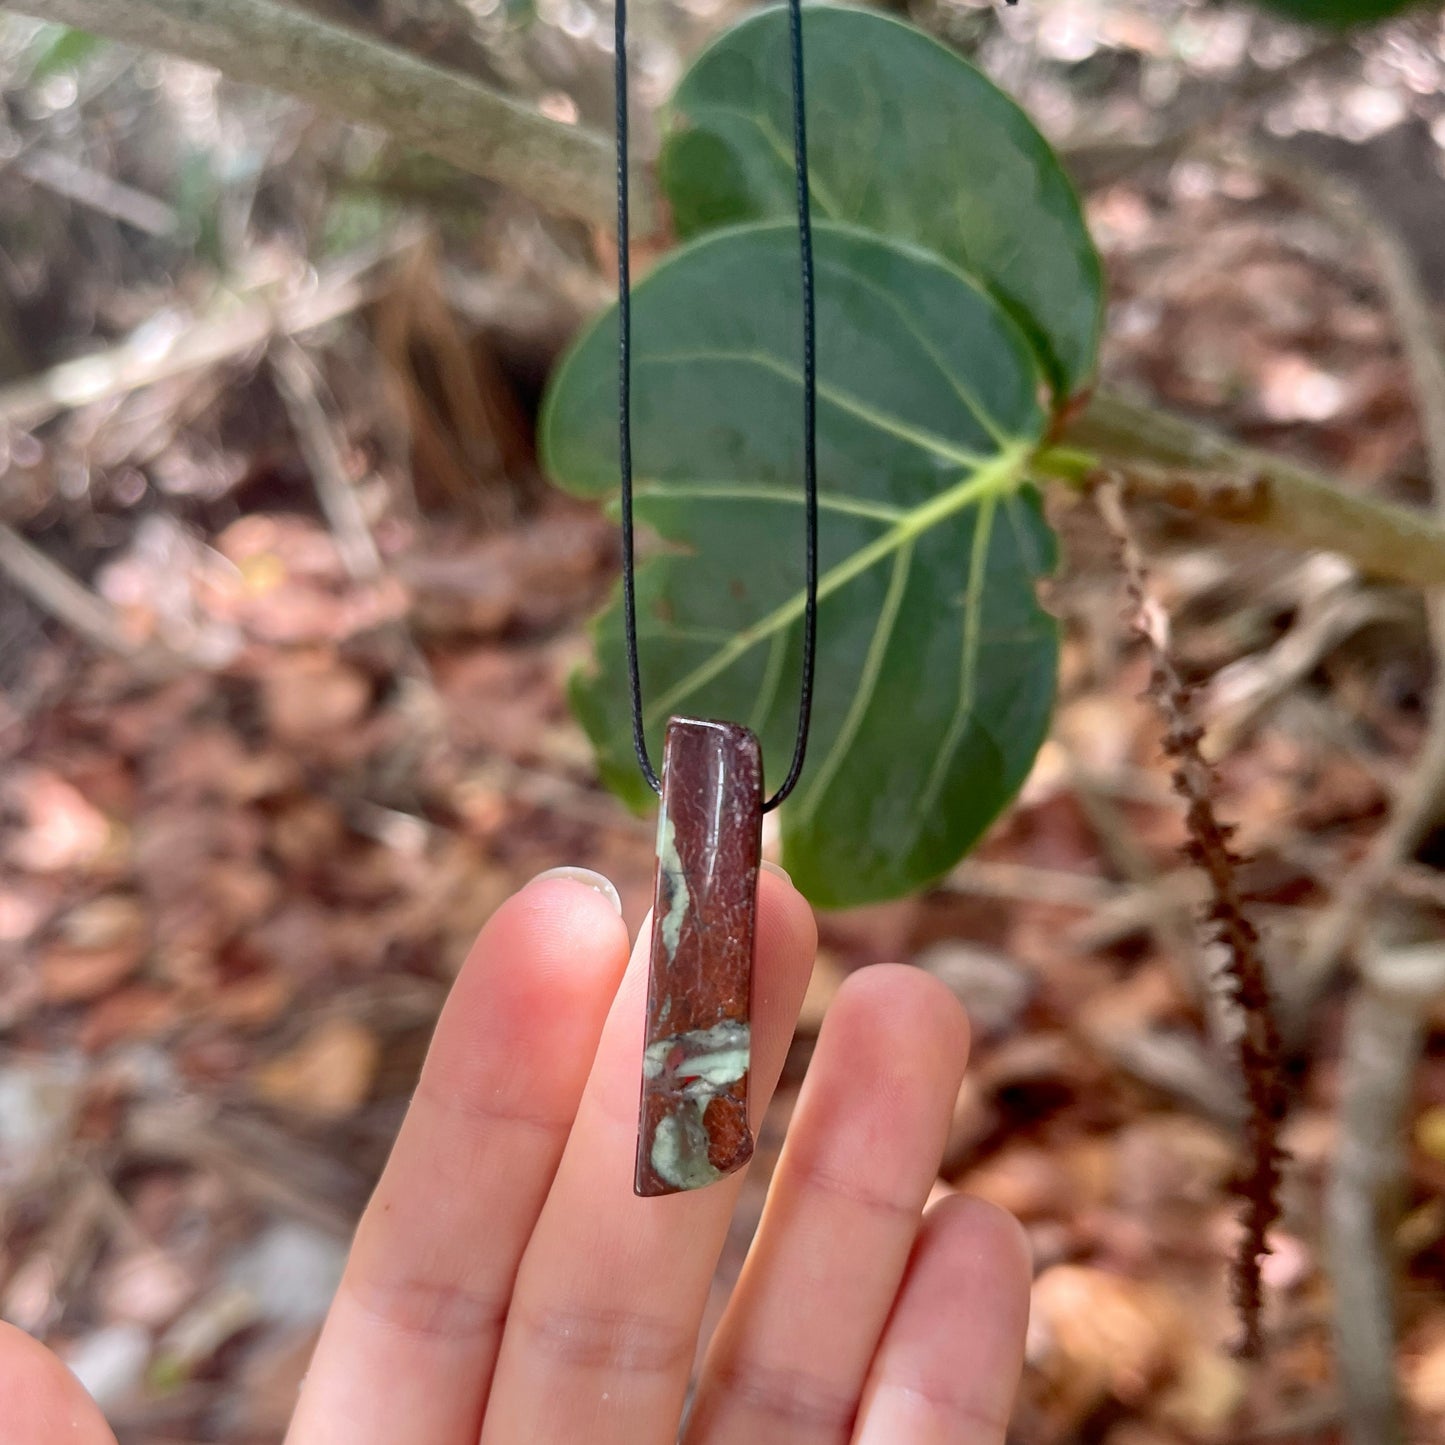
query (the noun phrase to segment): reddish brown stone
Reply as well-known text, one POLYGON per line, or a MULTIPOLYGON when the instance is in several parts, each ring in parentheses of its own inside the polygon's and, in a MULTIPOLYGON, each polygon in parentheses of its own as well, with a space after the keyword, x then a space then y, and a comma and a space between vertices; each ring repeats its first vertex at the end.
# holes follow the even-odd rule
POLYGON ((744 726, 676 718, 669 723, 665 747, 635 1191, 643 1197, 675 1193, 711 1184, 745 1164, 754 1150, 747 1112, 747 1085, 750 1056, 750 999, 762 808, 762 768, 758 739, 744 726))

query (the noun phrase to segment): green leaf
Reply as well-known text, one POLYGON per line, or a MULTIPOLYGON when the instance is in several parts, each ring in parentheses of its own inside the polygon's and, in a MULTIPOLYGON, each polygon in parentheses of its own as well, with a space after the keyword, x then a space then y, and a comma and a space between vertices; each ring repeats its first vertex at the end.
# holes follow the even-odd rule
POLYGON ((1421 0, 1260 0, 1264 6, 1302 22, 1311 22, 1336 28, 1344 28, 1377 22, 1419 6, 1421 0))
MULTIPOLYGON (((1036 602, 1035 583, 1053 567, 1053 539, 1021 474, 1045 427, 1035 358, 1016 326, 985 290, 933 255, 855 230, 823 225, 816 231, 821 571, 817 683, 808 767, 781 815, 785 865, 816 904, 835 907, 902 895, 939 877, 965 853, 1022 783, 1048 726, 1056 671, 1056 626, 1036 602)), ((743 720, 761 735, 770 788, 786 773, 795 727, 803 603, 802 457, 797 235, 789 224, 742 227, 709 235, 674 253, 637 286, 634 298, 634 444, 637 515, 666 545, 639 570, 639 633, 649 736, 656 759, 666 718, 675 713, 743 720)), ((609 311, 578 342, 554 378, 540 428, 544 463, 562 485, 589 497, 616 491, 616 314, 609 311)), ((597 623, 597 668, 574 679, 574 705, 599 751, 605 781, 638 804, 649 800, 632 755, 620 605, 615 601, 597 623)))
POLYGON ((30 82, 37 83, 63 71, 78 69, 107 43, 99 37, 86 31, 59 25, 46 24, 40 27, 30 42, 29 53, 31 60, 30 82))
MULTIPOLYGON (((889 237, 916 242, 979 279, 1000 299, 1029 338, 1060 401, 1087 383, 1095 363, 1103 295, 1101 267, 1073 189, 1049 146, 1017 104, 961 58, 919 31, 879 14, 819 5, 804 10, 810 171, 815 218, 855 224, 889 237)), ((680 236, 688 237, 720 225, 795 215, 788 24, 785 10, 767 10, 726 31, 697 58, 673 95, 674 124, 661 156, 660 174, 680 236)))

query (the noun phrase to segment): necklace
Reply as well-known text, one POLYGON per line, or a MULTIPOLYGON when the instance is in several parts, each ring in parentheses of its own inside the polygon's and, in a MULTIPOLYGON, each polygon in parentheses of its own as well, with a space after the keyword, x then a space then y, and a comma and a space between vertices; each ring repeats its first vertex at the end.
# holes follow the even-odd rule
POLYGON ((615 0, 615 81, 618 208, 619 450, 621 489, 624 617, 633 737, 640 771, 661 800, 634 1190, 643 1197, 672 1194, 710 1185, 743 1166, 754 1152, 747 1102, 755 913, 762 816, 788 798, 803 771, 810 722, 816 645, 817 575, 816 379, 814 281, 805 113, 801 0, 789 0, 794 152, 802 296, 803 401, 806 599, 797 729, 789 772, 775 794, 765 799, 759 739, 746 727, 732 722, 673 717, 667 725, 661 778, 651 763, 645 733, 636 620, 631 423, 631 313, 626 0, 615 0))

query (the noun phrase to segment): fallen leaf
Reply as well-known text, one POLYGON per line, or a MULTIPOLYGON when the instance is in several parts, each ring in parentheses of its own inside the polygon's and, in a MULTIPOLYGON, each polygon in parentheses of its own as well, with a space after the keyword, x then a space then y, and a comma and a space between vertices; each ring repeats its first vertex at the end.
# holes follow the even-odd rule
POLYGON ((358 1021, 339 1016, 319 1022, 296 1047, 259 1068, 256 1079, 257 1092, 268 1102, 322 1119, 338 1119, 348 1116, 367 1098, 380 1056, 377 1038, 358 1021))
POLYGON ((1223 1130, 1207 1122, 1174 1113, 1145 1116, 1122 1130, 1111 1140, 1117 1177, 1116 1195, 1121 1206, 1147 1216, 1175 1214, 1190 1206, 1208 1205, 1221 1197, 1234 1170, 1238 1167, 1237 1148, 1223 1130))
POLYGON ((1029 1331, 1031 1360, 1072 1402, 1080 1420, 1109 1397, 1127 1405, 1139 1403, 1174 1374, 1189 1336, 1178 1305, 1160 1288, 1087 1266, 1064 1263, 1045 1270, 1034 1283, 1029 1331))
POLYGON ((107 817, 58 774, 46 769, 33 768, 14 778, 7 789, 9 806, 25 820, 8 844, 11 860, 24 870, 40 873, 86 871, 102 860, 112 841, 112 827, 107 817))
POLYGON ((1215 1349, 1196 1344, 1187 1354, 1174 1381, 1163 1391, 1152 1413, 1182 1431, 1192 1440, 1218 1439, 1240 1409, 1248 1390, 1249 1374, 1245 1364, 1215 1349))
POLYGON ((327 799, 314 796, 303 796, 287 801, 273 819, 270 832, 270 847, 282 864, 292 871, 314 869, 334 857, 342 845, 347 831, 345 821, 339 808, 327 799))
POLYGON ((370 706, 371 681, 361 672, 324 652, 304 652, 275 658, 262 677, 262 696, 268 722, 275 737, 284 744, 310 742, 357 724, 370 706))
POLYGON ((916 956, 915 965, 938 978, 952 990, 967 1012, 976 1037, 1001 1034, 1011 1031, 1018 1022, 1034 990, 1034 979, 1004 954, 973 946, 961 940, 945 940, 931 945, 916 956))
POLYGON ((1445 1415, 1445 1323, 1440 1323, 1426 1333, 1426 1337, 1418 1346, 1407 1353, 1403 1370, 1403 1384, 1411 1402, 1420 1412, 1445 1415))
POLYGON ((23 944, 39 932, 48 919, 55 904, 53 899, 46 896, 51 887, 36 880, 15 881, 7 880, 0 882, 0 944, 23 944))
POLYGON ((81 1048, 92 1053, 101 1051, 120 1041, 135 1041, 157 1037, 175 1025, 181 1017, 181 1005, 172 992, 144 985, 132 985, 103 999, 90 1010, 79 1030, 78 1039, 81 1048))
POLYGON ((57 939, 43 950, 40 961, 41 992, 45 1001, 58 1005, 100 998, 130 977, 142 963, 149 943, 147 915, 140 901, 127 894, 106 894, 80 905, 63 916, 56 927, 57 939))
POLYGON ((215 1020, 237 1028, 257 1028, 271 1023, 278 1018, 294 997, 295 987, 292 980, 280 972, 271 971, 252 975, 224 984, 215 994, 209 1005, 209 1015, 215 1020))
POLYGON ((1415 1124, 1415 1140, 1419 1148, 1434 1160, 1445 1163, 1445 1106, 1438 1105, 1425 1109, 1415 1124))
POLYGON ((116 893, 102 895, 71 909, 58 921, 57 932, 66 944, 83 949, 98 949, 122 946, 143 938, 147 930, 147 914, 140 900, 131 895, 116 893))
POLYGON ((1349 400, 1350 388, 1341 378, 1319 368, 1306 355, 1286 354, 1273 359, 1263 367, 1259 381, 1259 404, 1264 414, 1275 422, 1324 422, 1337 415, 1349 400))
POLYGON ((960 1191, 988 1201, 1025 1221, 1062 1211, 1070 1205, 1067 1173, 1054 1153, 1042 1147, 1026 1144, 1016 1144, 1008 1147, 958 1180, 960 1191))
POLYGON ((46 1003, 61 1005, 94 1000, 110 992, 133 974, 141 962, 144 952, 144 941, 138 940, 133 944, 123 944, 107 948, 79 948, 64 944, 52 945, 42 953, 40 961, 41 995, 46 1003))

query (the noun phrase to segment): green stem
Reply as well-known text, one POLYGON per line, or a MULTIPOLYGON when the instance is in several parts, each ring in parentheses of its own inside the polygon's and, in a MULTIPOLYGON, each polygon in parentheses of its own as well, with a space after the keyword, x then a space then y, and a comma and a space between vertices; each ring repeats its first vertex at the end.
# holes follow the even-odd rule
POLYGON ((1081 489, 1089 484, 1088 456, 1097 459, 1098 468, 1116 470, 1127 497, 1161 501, 1190 512, 1262 531, 1297 549, 1331 551, 1347 558, 1366 574, 1421 587, 1445 586, 1445 529, 1424 512, 1382 501, 1302 466, 1234 442, 1206 428, 1108 392, 1100 392, 1080 417, 1065 427, 1062 447, 1041 452, 1032 463, 1036 473, 1081 489))

